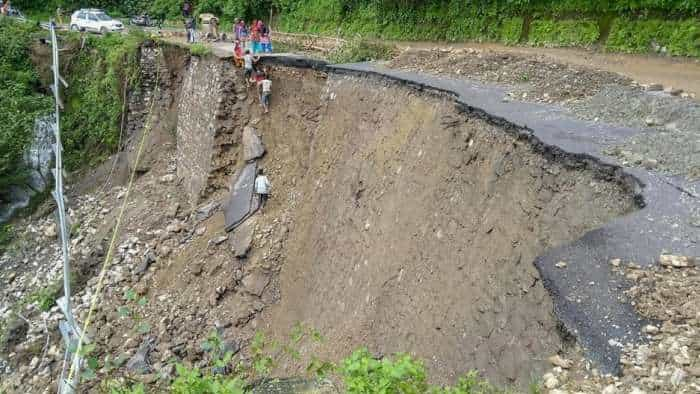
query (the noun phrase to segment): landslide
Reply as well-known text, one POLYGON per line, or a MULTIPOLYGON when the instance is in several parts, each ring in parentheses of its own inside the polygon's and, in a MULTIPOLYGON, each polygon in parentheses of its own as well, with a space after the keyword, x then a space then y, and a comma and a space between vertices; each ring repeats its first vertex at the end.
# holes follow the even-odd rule
MULTIPOLYGON (((606 221, 635 209, 632 193, 608 171, 515 137, 489 120, 456 108, 451 97, 433 95, 379 79, 330 74, 323 88, 318 110, 313 102, 301 107, 285 100, 285 81, 271 115, 262 122, 269 163, 275 166, 273 209, 286 210, 288 233, 278 278, 280 302, 262 313, 265 329, 274 333, 288 333, 297 321, 317 329, 328 339, 301 352, 336 359, 365 344, 375 353, 410 352, 425 360, 438 383, 450 382, 471 368, 481 369, 489 379, 504 384, 526 385, 532 374, 543 370, 546 356, 565 350, 565 343, 552 310, 552 302, 531 261, 550 248, 575 239, 606 221), (319 124, 303 133, 288 121, 295 113, 313 111, 319 124)), ((296 364, 292 361, 282 367, 294 372, 296 364)))
MULTIPOLYGON (((324 341, 300 344, 300 357, 282 357, 275 375, 303 375, 311 357, 339 361, 361 345, 378 355, 407 351, 425 360, 435 383, 451 382, 470 369, 478 369, 496 383, 525 386, 534 374, 544 372, 546 357, 566 350, 566 341, 553 314, 551 300, 532 263, 535 257, 636 208, 631 190, 609 170, 514 135, 497 122, 455 106, 453 99, 381 79, 272 66, 273 93, 271 113, 263 115, 252 88, 245 88, 241 73, 226 60, 188 58, 173 48, 142 49, 142 90, 130 98, 125 156, 131 156, 149 115, 154 126, 126 213, 113 261, 108 266, 105 287, 91 333, 100 359, 107 355, 129 360, 145 342, 154 346, 147 357, 152 372, 136 378, 173 377, 172 359, 204 367, 206 356, 201 345, 214 329, 245 364, 251 360, 249 345, 257 330, 283 342, 298 323, 322 333, 324 341), (256 127, 268 151, 261 162, 274 187, 266 209, 252 217, 252 247, 244 258, 237 258, 230 241, 237 235, 223 233, 223 207, 234 174, 242 165, 241 129, 247 125, 256 127), (184 167, 193 162, 209 173, 195 193, 184 167), (161 67, 158 91, 153 87, 156 63, 161 67), (210 147, 187 143, 198 138, 210 141, 210 147), (124 295, 132 292, 145 302, 137 304, 124 295), (151 99, 157 100, 153 114, 145 111, 151 99)), ((56 307, 44 313, 31 306, 25 316, 33 323, 23 343, 15 347, 20 355, 10 360, 13 388, 55 385, 62 359, 60 338, 51 337, 47 357, 28 351, 44 346, 43 320, 53 332, 61 314, 56 307), (34 357, 41 373, 20 367, 34 357)), ((99 190, 74 198, 84 238, 73 247, 97 266, 103 254, 92 255, 111 231, 124 191, 113 178, 107 187, 99 172, 85 175, 82 183, 95 181, 99 190)), ((61 265, 57 255, 32 257, 27 254, 3 256, 3 266, 18 267, 27 261, 56 275, 61 265)), ((32 270, 1 278, 12 293, 30 294, 32 270)), ((97 282, 93 277, 74 298, 77 315, 83 320, 97 282)), ((55 237, 46 218, 29 234, 47 248, 55 249, 55 237)), ((133 374, 126 365, 112 374, 133 374)), ((123 166, 133 167, 132 157, 126 157, 123 166)), ((91 189, 78 183, 76 193, 91 189)))

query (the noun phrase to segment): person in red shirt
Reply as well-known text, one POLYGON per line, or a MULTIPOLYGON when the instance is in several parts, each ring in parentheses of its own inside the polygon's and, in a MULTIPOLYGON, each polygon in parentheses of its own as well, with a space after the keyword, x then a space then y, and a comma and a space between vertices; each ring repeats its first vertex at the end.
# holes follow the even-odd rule
POLYGON ((239 39, 236 39, 234 43, 234 63, 236 67, 243 67, 243 48, 239 39))

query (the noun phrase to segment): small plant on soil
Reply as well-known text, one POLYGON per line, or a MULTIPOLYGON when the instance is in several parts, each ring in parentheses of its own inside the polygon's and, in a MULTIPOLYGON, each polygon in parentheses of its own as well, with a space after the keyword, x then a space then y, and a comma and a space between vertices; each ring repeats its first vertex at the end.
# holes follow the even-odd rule
POLYGON ((203 44, 199 43, 195 43, 190 46, 190 53, 192 56, 196 56, 201 57, 211 54, 211 49, 207 46, 203 44))
POLYGON ((124 300, 127 301, 127 305, 121 306, 117 309, 119 317, 124 318, 130 317, 133 322, 133 329, 140 334, 146 334, 150 332, 151 328, 150 324, 144 320, 142 316, 138 312, 137 308, 146 306, 148 302, 144 296, 139 298, 133 289, 127 289, 124 294, 124 300))

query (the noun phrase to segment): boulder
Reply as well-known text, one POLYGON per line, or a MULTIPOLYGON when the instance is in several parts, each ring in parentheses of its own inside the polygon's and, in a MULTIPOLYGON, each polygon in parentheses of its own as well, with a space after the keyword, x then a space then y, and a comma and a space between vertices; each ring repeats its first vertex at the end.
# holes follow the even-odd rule
POLYGON ((270 280, 268 275, 261 271, 255 271, 243 278, 242 283, 245 290, 252 295, 261 296, 268 285, 270 280))
POLYGON ((265 149, 261 139, 258 135, 256 129, 250 126, 246 126, 243 131, 242 141, 243 145, 243 155, 245 161, 249 161, 257 159, 261 157, 265 154, 265 149))
POLYGON ((245 257, 250 249, 253 239, 256 222, 255 217, 251 217, 245 221, 245 222, 235 229, 231 238, 231 243, 235 256, 239 258, 245 257))

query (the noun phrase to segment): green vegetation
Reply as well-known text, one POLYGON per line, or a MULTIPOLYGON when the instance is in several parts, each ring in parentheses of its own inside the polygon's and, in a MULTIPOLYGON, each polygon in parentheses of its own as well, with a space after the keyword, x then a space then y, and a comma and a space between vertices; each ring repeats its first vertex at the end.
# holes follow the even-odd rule
POLYGON ((657 19, 648 20, 624 18, 615 20, 611 28, 610 35, 606 43, 606 48, 614 51, 643 53, 650 51, 657 51, 663 47, 672 55, 688 55, 700 57, 700 19, 690 19, 679 21, 668 21, 657 19))
MULTIPOLYGON (((38 75, 30 60, 30 46, 35 36, 38 32, 36 28, 28 24, 18 23, 6 18, 0 18, 0 109, 0 157, 0 204, 3 199, 3 195, 12 186, 25 185, 27 178, 27 170, 23 165, 22 157, 32 139, 34 123, 37 117, 47 113, 51 108, 51 100, 41 93, 38 75)), ((8 233, 4 230, 0 230, 0 245, 4 243, 2 238, 7 238, 8 233)))
POLYGON ((211 54, 211 50, 209 46, 200 43, 196 43, 191 45, 190 45, 189 49, 191 55, 201 57, 211 54))
MULTIPOLYGON (((292 330, 287 343, 283 345, 268 339, 260 332, 256 333, 249 346, 252 359, 242 362, 235 357, 215 330, 201 343, 201 348, 206 352, 205 367, 197 368, 175 363, 176 376, 168 385, 166 391, 178 394, 208 394, 241 393, 250 392, 258 383, 274 381, 268 377, 280 357, 290 357, 298 361, 300 352, 294 349, 305 339, 315 342, 324 340, 317 331, 297 324, 292 330)), ((398 354, 394 356, 380 359, 375 357, 365 348, 360 348, 343 360, 338 365, 312 357, 307 370, 310 380, 331 378, 332 381, 341 382, 343 391, 352 394, 394 393, 415 394, 504 394, 510 392, 495 387, 484 380, 474 371, 469 372, 452 387, 433 386, 428 383, 428 376, 424 363, 406 354, 398 354)), ((112 394, 143 394, 147 392, 144 385, 110 380, 103 383, 103 391, 112 394)), ((539 393, 539 385, 532 384, 529 389, 531 394, 539 393)))
MULTIPOLYGON (((510 44, 521 42, 541 46, 589 46, 606 37, 606 29, 600 29, 614 19, 614 26, 609 43, 600 43, 608 50, 631 52, 647 52, 656 44, 667 48, 669 55, 699 56, 697 33, 700 11, 700 2, 696 0, 427 0, 229 0, 193 0, 195 14, 210 12, 221 16, 221 28, 228 31, 234 18, 257 19, 269 19, 271 11, 275 17, 273 26, 282 31, 312 33, 334 36, 376 38, 403 40, 489 41, 510 44)), ((59 4, 65 11, 85 6, 98 6, 108 9, 114 16, 148 12, 153 16, 168 19, 180 27, 182 0, 100 0, 51 0, 39 3, 28 0, 16 0, 14 4, 31 12, 45 15, 54 11, 59 4)))
POLYGON ((50 310, 56 303, 56 299, 57 299, 61 296, 63 289, 61 280, 57 280, 38 290, 33 293, 29 296, 29 300, 31 303, 35 303, 40 310, 45 312, 50 310))
POLYGON ((593 20, 567 20, 559 21, 543 19, 533 21, 530 25, 530 29, 528 38, 528 42, 533 45, 540 46, 589 46, 595 43, 599 36, 598 26, 593 20))
POLYGON ((338 47, 328 55, 329 60, 335 63, 348 63, 375 60, 384 60, 389 59, 394 55, 395 47, 377 42, 373 42, 363 39, 359 36, 354 37, 338 47))
MULTIPOLYGON (((85 165, 91 165, 103 159, 107 155, 117 149, 121 125, 121 115, 124 107, 125 89, 137 87, 138 77, 138 47, 146 37, 137 32, 127 35, 109 34, 104 37, 94 36, 86 36, 85 45, 72 61, 66 74, 70 86, 66 91, 66 107, 63 113, 62 136, 65 153, 65 164, 70 171, 85 165)), ((71 35, 72 40, 78 40, 77 35, 71 35)))

